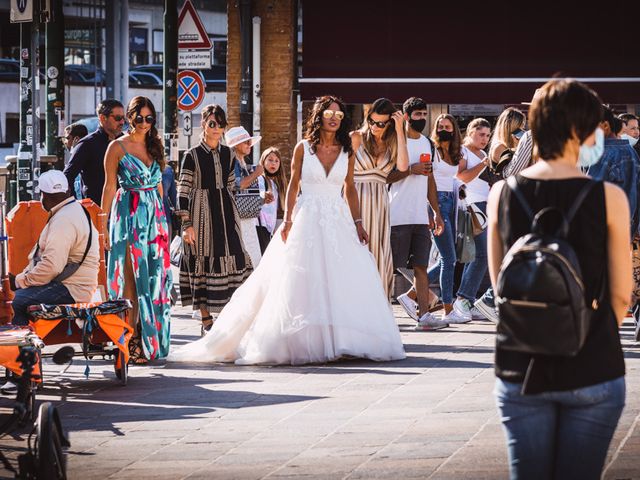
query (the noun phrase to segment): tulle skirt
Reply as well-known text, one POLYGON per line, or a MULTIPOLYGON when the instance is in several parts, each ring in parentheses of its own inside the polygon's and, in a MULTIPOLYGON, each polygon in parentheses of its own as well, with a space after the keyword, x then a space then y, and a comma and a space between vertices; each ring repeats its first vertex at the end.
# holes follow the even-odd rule
POLYGON ((382 361, 404 359, 405 354, 397 327, 373 258, 367 247, 360 244, 350 212, 342 197, 334 195, 302 195, 298 201, 291 230, 286 245, 281 238, 281 226, 275 233, 258 267, 235 293, 219 315, 212 329, 205 337, 170 354, 169 361, 209 363, 214 362, 234 362, 238 364, 289 364, 294 365, 332 361, 347 356, 382 361))

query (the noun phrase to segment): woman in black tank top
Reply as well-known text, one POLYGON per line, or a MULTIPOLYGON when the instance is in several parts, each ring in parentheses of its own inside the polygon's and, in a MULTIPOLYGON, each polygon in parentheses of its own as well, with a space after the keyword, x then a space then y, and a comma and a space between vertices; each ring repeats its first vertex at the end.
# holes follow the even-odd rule
MULTIPOLYGON (((587 298, 595 298, 604 287, 604 293, 599 309, 594 314, 585 344, 577 355, 560 357, 525 354, 496 347, 495 362, 497 401, 508 443, 511 477, 520 479, 533 478, 600 478, 609 445, 624 405, 625 387, 624 379, 625 369, 618 328, 625 315, 631 293, 631 270, 629 250, 629 206, 624 192, 614 185, 597 182, 591 189, 569 226, 568 240, 577 255, 587 298)), ((538 92, 531 107, 529 118, 533 139, 541 160, 516 176, 518 187, 534 213, 550 205, 566 212, 586 183, 595 181, 582 174, 577 164, 587 166, 597 161, 601 155, 602 135, 596 131, 602 116, 601 102, 593 91, 579 82, 571 80, 551 80, 538 92)), ((519 237, 532 231, 529 218, 511 191, 501 182, 494 187, 489 198, 489 268, 494 289, 503 256, 519 237)))

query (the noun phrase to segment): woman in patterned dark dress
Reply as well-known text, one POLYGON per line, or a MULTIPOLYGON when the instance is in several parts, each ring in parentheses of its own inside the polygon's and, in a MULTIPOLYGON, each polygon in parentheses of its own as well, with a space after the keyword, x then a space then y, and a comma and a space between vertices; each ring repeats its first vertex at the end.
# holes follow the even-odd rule
POLYGON ((233 160, 229 148, 219 144, 227 124, 224 110, 218 105, 207 105, 202 112, 202 132, 200 144, 184 153, 178 186, 178 213, 182 219, 183 252, 180 269, 180 291, 183 305, 192 304, 194 310, 200 310, 203 334, 210 329, 213 322, 211 314, 220 312, 235 291, 252 272, 251 262, 242 244, 238 216, 232 193, 235 181, 233 160))

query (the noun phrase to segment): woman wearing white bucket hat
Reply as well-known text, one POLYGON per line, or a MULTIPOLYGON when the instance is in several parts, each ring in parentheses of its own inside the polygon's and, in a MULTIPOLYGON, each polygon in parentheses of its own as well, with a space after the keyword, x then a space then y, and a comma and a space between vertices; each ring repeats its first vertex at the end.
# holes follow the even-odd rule
MULTIPOLYGON (((264 172, 263 168, 260 164, 254 168, 246 163, 245 158, 250 155, 252 147, 260 141, 261 136, 251 136, 243 126, 230 128, 225 134, 225 141, 227 145, 231 150, 236 160, 234 168, 236 190, 244 190, 250 188, 258 189, 257 180, 264 172)), ((258 225, 258 215, 254 218, 240 218, 241 235, 245 250, 249 253, 254 269, 261 260, 261 251, 256 228, 258 225)))

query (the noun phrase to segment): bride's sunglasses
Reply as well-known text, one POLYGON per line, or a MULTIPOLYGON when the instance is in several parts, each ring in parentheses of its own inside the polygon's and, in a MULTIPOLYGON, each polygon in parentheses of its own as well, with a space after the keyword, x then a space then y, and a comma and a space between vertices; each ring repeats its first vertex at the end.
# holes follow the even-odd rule
POLYGON ((323 111, 323 116, 326 120, 327 119, 334 117, 334 115, 337 120, 343 120, 345 113, 339 110, 333 110, 327 109, 323 111))
POLYGON ((144 121, 145 122, 150 125, 152 125, 155 123, 155 119, 153 115, 141 116, 143 115, 137 115, 134 119, 135 124, 141 125, 144 121))

